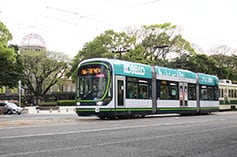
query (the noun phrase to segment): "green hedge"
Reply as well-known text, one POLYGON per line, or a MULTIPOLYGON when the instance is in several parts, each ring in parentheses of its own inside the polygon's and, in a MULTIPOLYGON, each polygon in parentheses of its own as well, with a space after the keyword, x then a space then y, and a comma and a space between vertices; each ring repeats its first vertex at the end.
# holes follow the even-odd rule
POLYGON ((40 101, 39 106, 57 106, 57 102, 41 102, 40 101))
POLYGON ((40 101, 39 106, 75 106, 76 104, 76 100, 58 100, 60 101, 55 102, 57 101, 47 102, 41 102, 40 101))
POLYGON ((59 100, 58 102, 57 100, 57 105, 60 106, 75 106, 76 104, 76 100, 59 100))

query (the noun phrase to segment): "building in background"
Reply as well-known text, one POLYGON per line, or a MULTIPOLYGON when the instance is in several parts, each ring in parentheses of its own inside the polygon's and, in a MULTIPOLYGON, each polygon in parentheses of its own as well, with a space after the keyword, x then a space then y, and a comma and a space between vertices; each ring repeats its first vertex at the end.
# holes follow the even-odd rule
MULTIPOLYGON (((75 99, 75 85, 72 81, 71 79, 66 78, 62 78, 58 83, 51 87, 51 88, 44 98, 47 102, 47 99, 52 99, 52 97, 56 100, 71 100, 75 99)), ((28 52, 43 53, 46 55, 47 48, 46 47, 45 41, 40 35, 31 33, 27 35, 22 39, 19 52, 22 56, 23 54, 28 52)), ((1 87, 0 90, 0 100, 18 100, 19 98, 19 92, 18 88, 10 89, 6 87, 1 87)), ((22 99, 26 99, 26 100, 30 105, 34 105, 34 96, 32 95, 28 92, 23 90, 21 93, 22 99)), ((24 102, 25 100, 21 101, 24 102)))
POLYGON ((21 51, 28 52, 26 51, 37 52, 46 52, 46 46, 45 41, 40 35, 36 34, 32 34, 34 33, 30 34, 29 34, 24 37, 23 38, 21 42, 20 49, 20 53, 21 51))

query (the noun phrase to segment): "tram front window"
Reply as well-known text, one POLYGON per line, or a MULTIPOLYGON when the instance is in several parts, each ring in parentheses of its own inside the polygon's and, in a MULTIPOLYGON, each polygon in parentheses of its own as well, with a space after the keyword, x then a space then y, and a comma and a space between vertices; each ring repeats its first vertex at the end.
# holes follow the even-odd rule
POLYGON ((106 69, 104 66, 100 65, 85 65, 87 66, 80 67, 78 72, 79 77, 78 82, 77 95, 80 100, 95 100, 102 99, 106 93, 106 88, 108 84, 108 79, 106 69))

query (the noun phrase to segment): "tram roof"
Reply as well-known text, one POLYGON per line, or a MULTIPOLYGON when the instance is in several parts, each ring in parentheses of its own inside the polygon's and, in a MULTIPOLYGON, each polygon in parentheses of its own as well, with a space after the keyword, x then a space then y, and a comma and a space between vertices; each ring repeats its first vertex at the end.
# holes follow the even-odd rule
POLYGON ((139 63, 132 62, 121 60, 115 59, 97 58, 90 58, 92 59, 88 59, 81 62, 80 64, 82 64, 86 62, 99 62, 97 61, 107 62, 111 64, 114 68, 114 73, 119 75, 135 77, 146 78, 152 78, 152 73, 151 66, 139 63))
POLYGON ((165 79, 179 81, 196 82, 196 77, 197 79, 196 73, 193 72, 188 70, 178 69, 173 69, 164 67, 156 66, 155 67, 155 68, 158 80, 159 78, 161 79, 165 79))
POLYGON ((198 79, 200 84, 207 85, 218 85, 219 84, 219 80, 217 76, 216 78, 216 76, 202 73, 198 73, 198 79))
MULTIPOLYGON (((157 78, 171 80, 175 81, 179 81, 196 82, 197 76, 198 74, 198 79, 200 84, 209 85, 217 85, 219 84, 219 80, 216 76, 202 73, 195 73, 191 71, 182 69, 173 69, 165 67, 155 66, 155 70, 156 72, 157 78)), ((138 63, 127 61, 115 59, 97 58, 91 58, 93 59, 88 59, 83 61, 81 64, 85 62, 91 62, 102 61, 110 63, 114 68, 114 73, 119 75, 123 75, 127 76, 145 78, 152 78, 152 66, 140 63, 138 63)))
POLYGON ((152 73, 151 66, 139 63, 136 63, 127 61, 117 60, 114 59, 110 61, 111 65, 112 63, 114 67, 114 73, 117 74, 129 76, 135 77, 148 78, 152 78, 152 73))

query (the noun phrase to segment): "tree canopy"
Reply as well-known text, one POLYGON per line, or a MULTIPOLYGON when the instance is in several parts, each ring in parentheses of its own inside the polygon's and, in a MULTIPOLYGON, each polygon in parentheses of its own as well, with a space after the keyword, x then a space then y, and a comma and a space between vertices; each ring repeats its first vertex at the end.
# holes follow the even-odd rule
POLYGON ((21 62, 20 58, 18 54, 18 46, 16 45, 12 45, 8 46, 8 42, 12 39, 12 35, 11 34, 5 25, 0 21, 0 72, 0 87, 3 86, 7 86, 11 88, 16 87, 18 83, 18 81, 21 77, 22 70, 21 67, 21 62))
POLYGON ((82 60, 94 57, 114 58, 131 61, 154 65, 164 65, 168 62, 170 55, 195 54, 194 50, 191 46, 189 42, 184 39, 180 33, 176 25, 172 25, 170 22, 162 24, 143 26, 139 28, 126 30, 128 32, 116 32, 112 30, 108 30, 96 37, 91 41, 85 44, 82 50, 80 50, 73 60, 72 65, 71 73, 75 81, 76 70, 77 66, 82 60))
POLYGON ((66 56, 62 54, 48 51, 47 52, 43 52, 27 51, 27 53, 25 52, 21 52, 23 60, 23 74, 24 76, 22 81, 25 89, 37 97, 43 96, 49 91, 51 87, 57 83, 61 78, 63 78, 68 69, 68 61, 66 56))
POLYGON ((222 79, 226 79, 237 80, 237 55, 236 49, 231 49, 227 46, 221 45, 212 48, 209 53, 203 53, 203 50, 195 44, 191 43, 182 37, 180 28, 170 23, 165 23, 161 24, 147 25, 137 28, 130 28, 125 32, 116 32, 112 30, 108 30, 103 33, 84 45, 83 49, 78 52, 72 63, 71 75, 72 73, 75 81, 77 67, 80 62, 85 59, 98 57, 111 58, 115 58, 152 65, 166 66, 172 68, 180 68, 198 72, 206 73, 215 75, 222 79), (198 52, 202 51, 202 53, 198 52))

